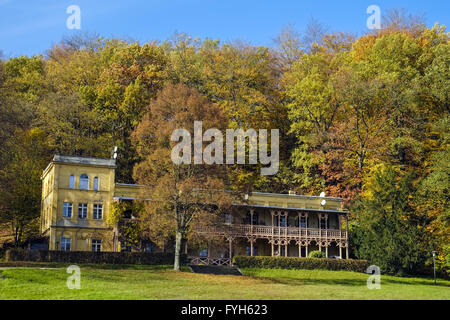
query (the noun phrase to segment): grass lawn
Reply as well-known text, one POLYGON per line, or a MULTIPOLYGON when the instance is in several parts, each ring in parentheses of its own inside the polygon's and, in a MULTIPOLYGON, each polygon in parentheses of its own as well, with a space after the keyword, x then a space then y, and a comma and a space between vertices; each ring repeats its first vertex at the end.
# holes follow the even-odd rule
POLYGON ((0 268, 0 300, 17 299, 232 299, 383 299, 450 299, 450 281, 440 279, 437 286, 433 285, 433 279, 417 278, 403 278, 387 276, 381 276, 381 290, 368 290, 366 286, 367 274, 339 271, 309 270, 279 270, 243 269, 245 276, 216 276, 191 273, 186 267, 183 272, 173 272, 170 266, 115 266, 81 265, 81 290, 69 290, 66 286, 66 281, 69 275, 64 267, 69 264, 46 265, 15 268, 0 268))

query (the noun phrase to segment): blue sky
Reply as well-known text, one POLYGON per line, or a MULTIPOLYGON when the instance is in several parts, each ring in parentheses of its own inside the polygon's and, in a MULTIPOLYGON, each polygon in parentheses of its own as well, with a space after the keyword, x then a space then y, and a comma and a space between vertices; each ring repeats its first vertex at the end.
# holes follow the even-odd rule
POLYGON ((293 24, 301 32, 312 17, 326 26, 332 31, 345 31, 360 34, 367 31, 366 21, 369 16, 365 11, 369 5, 378 5, 383 12, 392 8, 406 8, 410 13, 425 14, 427 24, 431 26, 436 22, 449 25, 450 1, 446 0, 291 0, 183 0, 129 0, 125 1, 103 0, 0 0, 0 49, 6 57, 44 53, 49 48, 60 41, 63 36, 67 36, 77 31, 67 29, 66 21, 69 16, 65 11, 69 5, 78 5, 81 10, 81 32, 97 33, 105 37, 117 37, 130 38, 143 42, 153 40, 163 40, 171 36, 175 31, 188 33, 196 37, 218 39, 224 42, 234 40, 243 40, 258 45, 272 46, 274 37, 288 24, 293 24))

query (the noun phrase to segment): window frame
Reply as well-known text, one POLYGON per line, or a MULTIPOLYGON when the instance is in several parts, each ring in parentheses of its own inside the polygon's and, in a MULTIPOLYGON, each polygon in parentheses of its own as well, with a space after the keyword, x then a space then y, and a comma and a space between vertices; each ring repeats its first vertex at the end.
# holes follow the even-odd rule
POLYGON ((71 251, 71 238, 62 237, 60 238, 61 244, 60 250, 63 251, 71 251), (68 247, 67 249, 67 245, 68 243, 68 247))
POLYGON ((93 190, 95 191, 99 191, 99 179, 98 177, 94 177, 93 182, 93 190))
POLYGON ((102 220, 103 218, 103 204, 100 204, 96 203, 98 204, 93 204, 93 219, 96 220, 102 220), (100 215, 99 217, 99 213, 100 211, 100 215))
POLYGON ((320 218, 320 226, 319 224, 320 229, 325 230, 329 229, 329 224, 328 219, 324 218, 320 218))
POLYGON ((86 174, 81 174, 79 180, 79 190, 89 190, 89 176, 86 174))
POLYGON ((224 216, 224 224, 229 225, 233 224, 233 216, 229 213, 225 213, 224 216))
POLYGON ((73 203, 71 202, 63 202, 63 207, 62 216, 65 218, 72 218, 73 214, 73 203), (70 210, 70 214, 67 214, 68 210, 69 208, 70 210))
POLYGON ((101 250, 102 240, 101 240, 95 239, 97 240, 92 240, 92 246, 91 244, 92 250, 92 252, 101 252, 101 250))
POLYGON ((69 176, 69 189, 75 189, 75 177, 73 174, 69 176))
POLYGON ((86 203, 79 203, 78 206, 78 218, 83 220, 87 219, 88 215, 88 204, 86 203), (79 213, 84 213, 85 210, 85 216, 83 216, 79 213))
POLYGON ((209 256, 208 248, 203 248, 205 249, 200 250, 199 255, 199 257, 205 258, 209 256))
POLYGON ((307 228, 307 218, 305 217, 300 217, 300 221, 299 226, 301 228, 307 228))
MULTIPOLYGON (((251 246, 246 246, 246 256, 251 256, 251 246)), ((253 247, 253 256, 257 256, 258 254, 257 250, 258 248, 255 244, 253 247)))

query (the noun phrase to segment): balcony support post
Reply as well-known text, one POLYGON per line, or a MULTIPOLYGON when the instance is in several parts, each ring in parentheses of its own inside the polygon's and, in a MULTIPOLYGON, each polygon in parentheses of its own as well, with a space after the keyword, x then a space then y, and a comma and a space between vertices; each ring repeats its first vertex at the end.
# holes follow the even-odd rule
POLYGON ((346 222, 346 259, 349 259, 349 227, 348 214, 347 212, 345 216, 346 222))
POLYGON ((256 241, 256 237, 252 236, 251 236, 247 237, 247 238, 250 243, 250 256, 254 256, 254 244, 256 241))
POLYGON ((285 257, 288 257, 288 245, 289 241, 287 240, 285 240, 285 257))
MULTIPOLYGON (((272 225, 271 223, 272 227, 272 239, 273 241, 274 233, 274 216, 275 214, 273 210, 271 210, 271 215, 272 225)), ((272 249, 272 257, 273 255, 273 248, 272 249)), ((273 247, 273 243, 272 246, 273 247)))
POLYGON ((230 264, 233 262, 231 262, 232 260, 232 247, 233 249, 232 244, 234 239, 232 238, 234 237, 229 236, 231 237, 227 237, 227 239, 229 243, 229 254, 230 264))

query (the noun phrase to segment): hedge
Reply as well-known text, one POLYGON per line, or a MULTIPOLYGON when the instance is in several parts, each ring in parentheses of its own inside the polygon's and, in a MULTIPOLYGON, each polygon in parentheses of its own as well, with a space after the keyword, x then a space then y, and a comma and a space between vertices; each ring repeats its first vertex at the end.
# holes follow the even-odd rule
POLYGON ((259 256, 255 257, 243 256, 235 256, 232 263, 241 268, 255 268, 278 269, 307 269, 344 270, 348 271, 361 272, 365 273, 369 265, 368 261, 364 260, 356 260, 350 259, 346 260, 342 259, 332 259, 310 258, 280 257, 259 256))
MULTIPOLYGON (((5 258, 5 262, 18 261, 47 262, 82 263, 105 264, 131 264, 154 265, 165 265, 174 263, 174 253, 152 253, 130 252, 101 252, 79 251, 44 251, 21 249, 10 249, 6 251, 5 258)), ((183 254, 181 258, 182 265, 187 262, 187 256, 183 254)))
POLYGON ((325 258, 325 254, 321 251, 313 251, 309 253, 308 257, 311 258, 325 258))

